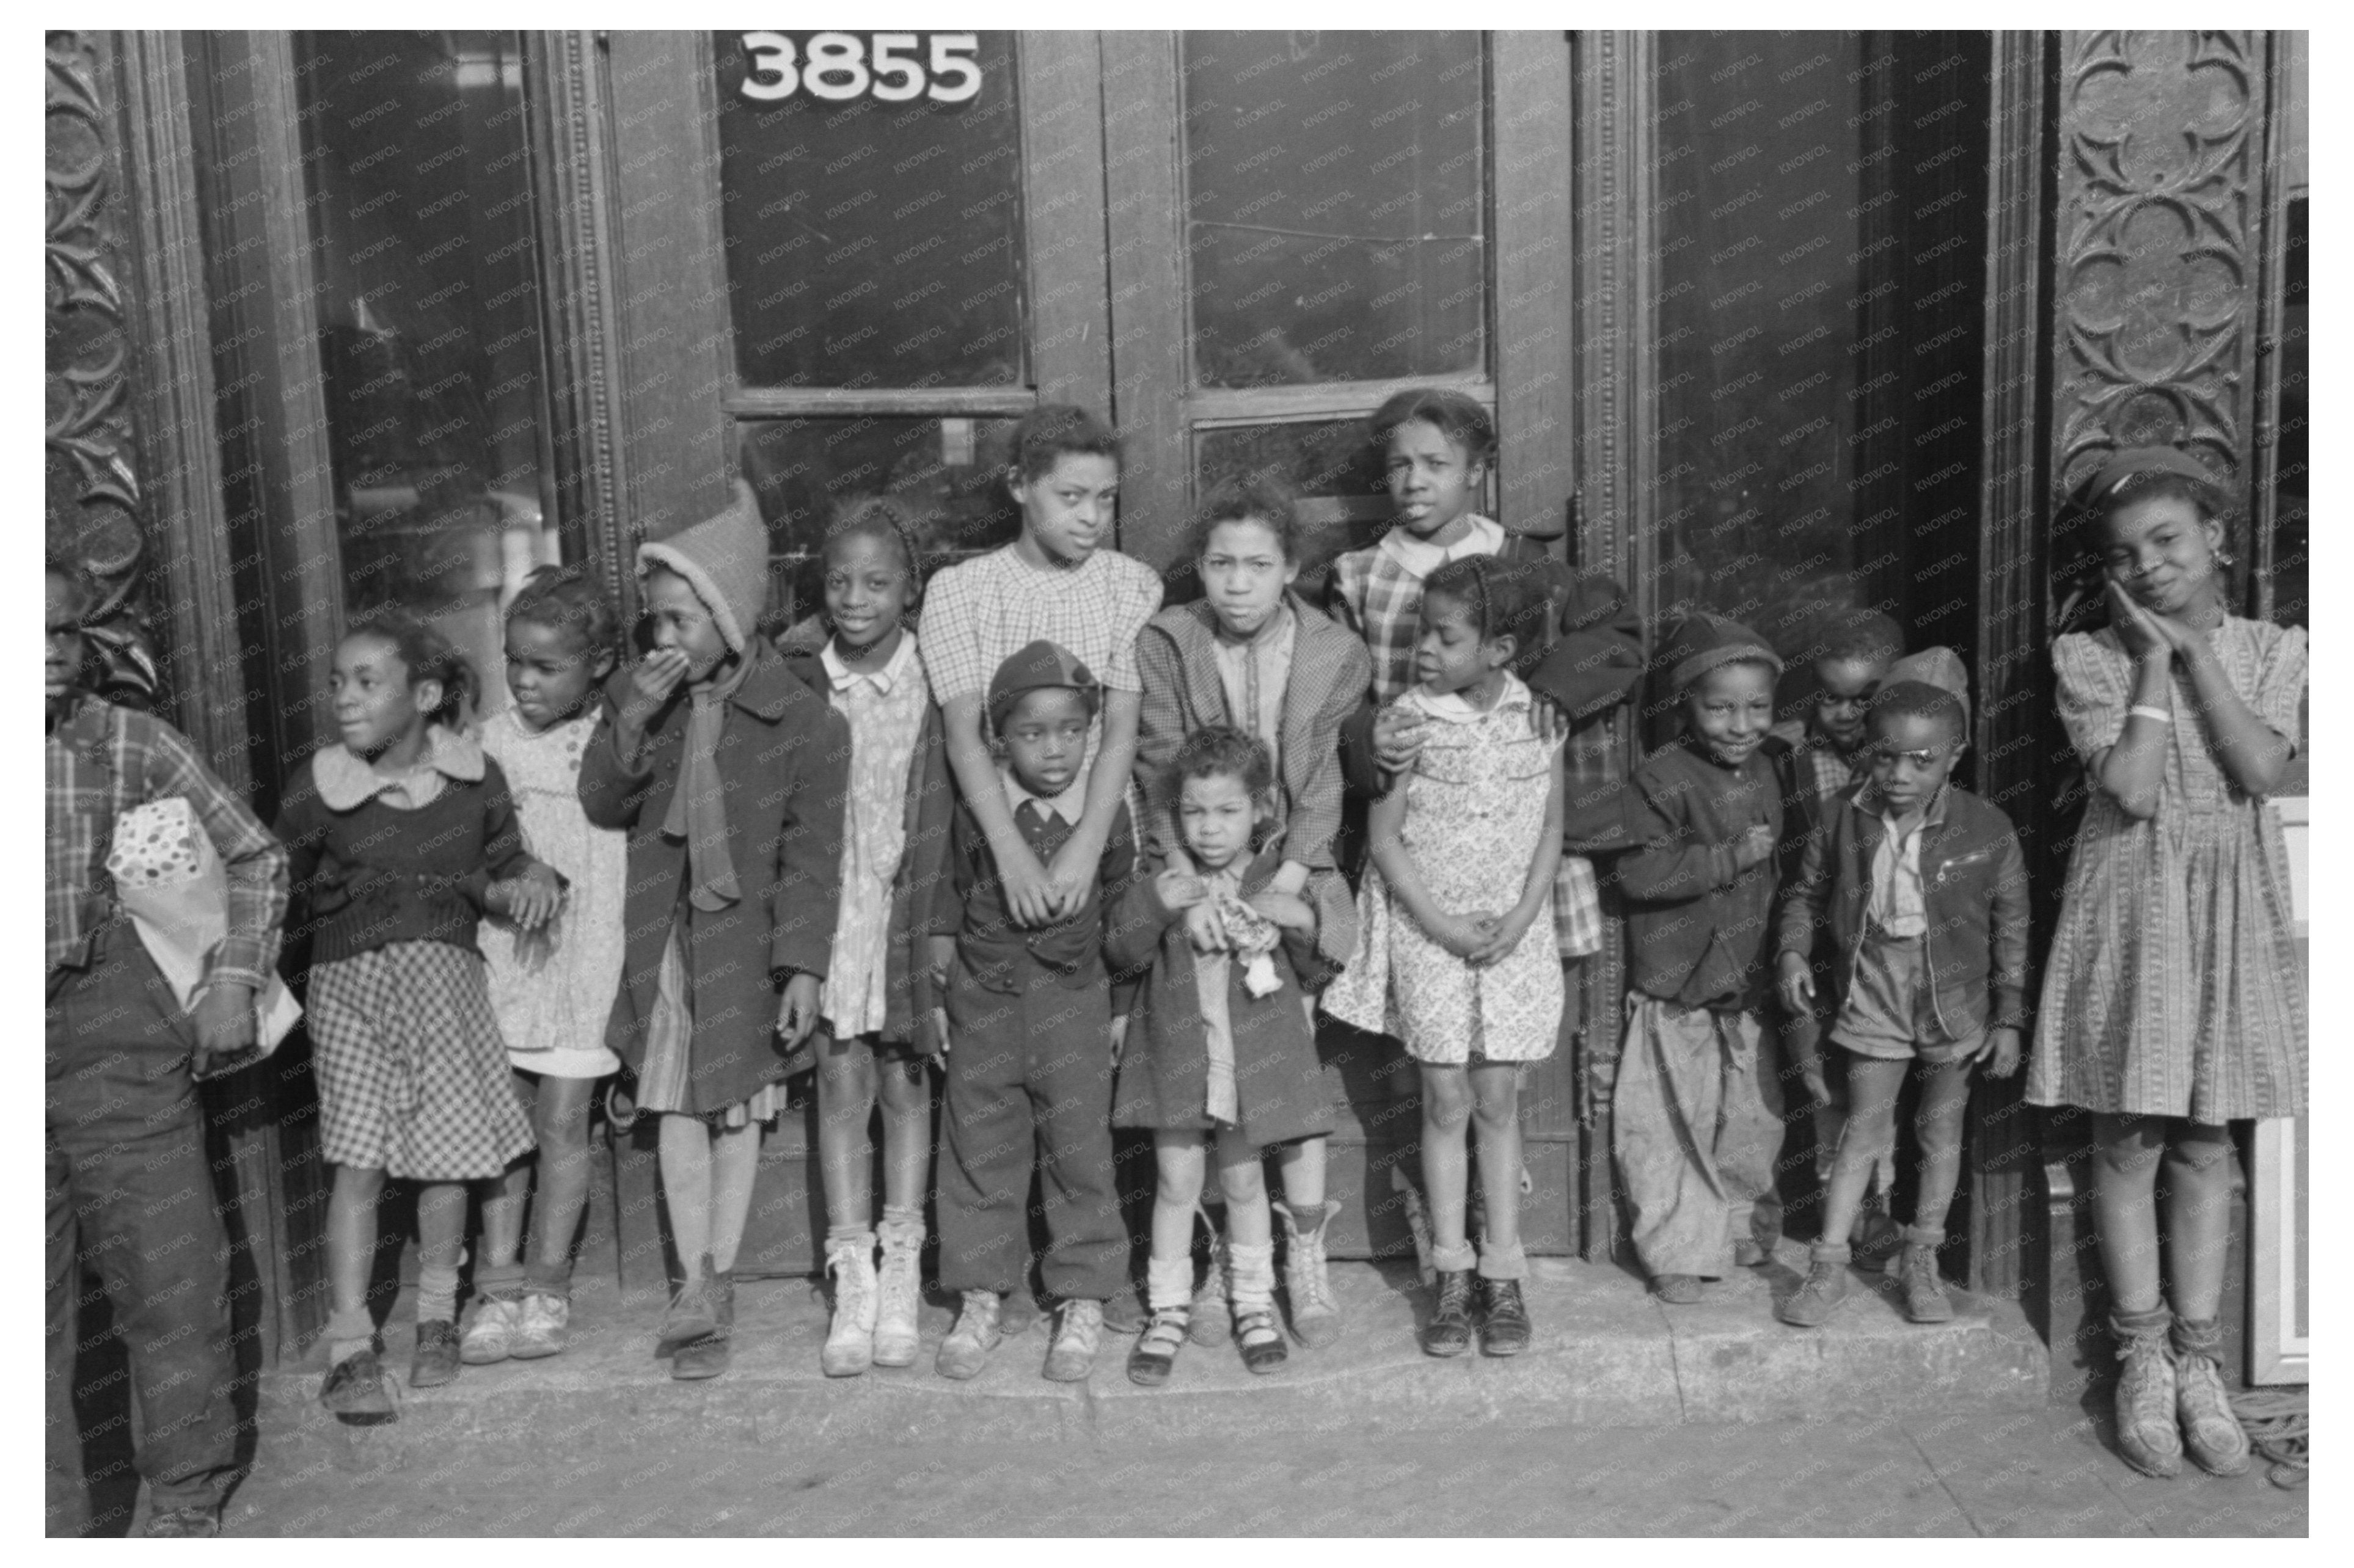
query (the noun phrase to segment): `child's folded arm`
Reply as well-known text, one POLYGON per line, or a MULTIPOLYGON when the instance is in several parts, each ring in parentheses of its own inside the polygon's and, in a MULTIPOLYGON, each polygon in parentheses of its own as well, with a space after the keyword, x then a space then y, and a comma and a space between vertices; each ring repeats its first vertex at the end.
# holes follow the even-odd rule
MULTIPOLYGON (((583 756, 578 788, 584 815, 597 827, 621 830, 634 825, 654 779, 651 757, 633 761, 621 756, 614 698, 609 683, 609 695, 583 756)), ((625 678, 617 673, 614 681, 625 678)))

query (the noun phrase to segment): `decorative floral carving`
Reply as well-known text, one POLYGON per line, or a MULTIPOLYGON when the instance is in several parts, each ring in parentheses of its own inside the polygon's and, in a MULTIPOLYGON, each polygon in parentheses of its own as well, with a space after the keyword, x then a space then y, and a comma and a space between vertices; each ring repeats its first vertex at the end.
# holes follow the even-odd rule
POLYGON ((2250 236, 2259 182, 2261 108, 2255 35, 2237 32, 2080 32, 2064 34, 2057 238, 2057 481, 2071 488, 2116 446, 2174 443, 2193 450, 2227 481, 2241 474, 2247 456, 2256 266, 2250 236))
POLYGON ((114 263, 122 245, 110 209, 109 122, 100 96, 97 49, 88 34, 54 30, 46 35, 46 115, 47 539, 49 547, 80 561, 100 588, 87 623, 98 686, 108 696, 144 705, 155 696, 158 674, 134 604, 143 549, 141 489, 127 377, 131 360, 124 302, 114 263))

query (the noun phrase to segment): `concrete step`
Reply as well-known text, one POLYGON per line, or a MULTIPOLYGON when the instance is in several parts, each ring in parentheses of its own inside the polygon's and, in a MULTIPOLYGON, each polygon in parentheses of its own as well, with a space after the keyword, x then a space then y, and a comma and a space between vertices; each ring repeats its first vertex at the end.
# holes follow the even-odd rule
POLYGON ((675 1383, 652 1343, 663 1302, 585 1277, 576 1290, 571 1346, 558 1358, 464 1369, 456 1383, 424 1392, 404 1386, 412 1332, 405 1300, 386 1332, 387 1367, 402 1374, 398 1420, 367 1427, 345 1425, 315 1404, 323 1354, 265 1377, 263 1443, 379 1460, 460 1437, 501 1439, 557 1456, 624 1445, 655 1454, 667 1435, 748 1442, 832 1441, 1185 1439, 1235 1428, 1310 1433, 1464 1426, 1503 1419, 1522 1427, 1751 1422, 1884 1414, 1898 1402, 1910 1414, 2038 1409, 2046 1400, 2046 1353, 2014 1306, 1956 1292, 1956 1320, 1933 1327, 1904 1322, 1893 1283, 1856 1273, 1848 1304, 1820 1330, 1793 1330, 1772 1319, 1773 1303, 1804 1277, 1805 1247, 1788 1242, 1774 1265, 1713 1285, 1699 1306, 1665 1307, 1627 1269, 1568 1260, 1536 1259, 1527 1290, 1536 1343, 1512 1360, 1426 1358, 1414 1338, 1429 1299, 1410 1265, 1341 1264, 1332 1272, 1348 1326, 1339 1343, 1313 1352, 1294 1344, 1287 1366, 1265 1377, 1247 1373, 1233 1346, 1185 1347, 1165 1388, 1140 1390, 1124 1376, 1129 1338, 1109 1334, 1091 1380, 1054 1385, 1039 1376, 1048 1336, 1044 1319, 1004 1341, 981 1376, 961 1384, 937 1376, 930 1361, 954 1314, 947 1304, 927 1303, 918 1364, 830 1381, 818 1369, 827 1320, 822 1295, 809 1280, 766 1280, 738 1286, 735 1363, 720 1380, 675 1383))

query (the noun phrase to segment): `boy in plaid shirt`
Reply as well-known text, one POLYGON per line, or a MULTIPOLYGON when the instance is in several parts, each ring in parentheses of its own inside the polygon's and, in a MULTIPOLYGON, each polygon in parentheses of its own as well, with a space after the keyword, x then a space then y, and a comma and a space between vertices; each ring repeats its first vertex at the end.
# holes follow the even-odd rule
POLYGON ((217 1206, 192 1075, 228 1065, 256 1044, 256 996, 274 966, 288 893, 288 856, 276 839, 201 761, 186 737, 154 716, 115 706, 80 690, 84 582, 74 568, 50 564, 46 581, 46 1087, 47 1508, 49 1534, 79 1534, 90 1517, 72 1399, 81 1242, 87 1240, 127 1343, 141 1435, 134 1462, 150 1487, 150 1536, 217 1535, 221 1498, 236 1466, 227 1237, 217 1206), (184 1011, 118 904, 105 865, 115 821, 125 810, 174 796, 186 800, 224 862, 228 886, 227 935, 208 956, 193 1010, 184 1011))

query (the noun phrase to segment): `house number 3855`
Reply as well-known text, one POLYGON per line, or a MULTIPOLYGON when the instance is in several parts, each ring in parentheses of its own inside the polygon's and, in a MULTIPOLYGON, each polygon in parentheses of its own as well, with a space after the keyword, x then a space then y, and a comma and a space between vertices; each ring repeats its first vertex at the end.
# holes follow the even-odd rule
POLYGON ((841 101, 867 97, 896 103, 925 96, 943 104, 967 101, 978 96, 983 77, 976 60, 977 35, 970 33, 878 32, 867 36, 833 30, 812 34, 799 49, 790 36, 770 30, 742 33, 748 68, 740 90, 744 98, 759 103, 785 100, 802 90, 818 99, 841 101))

